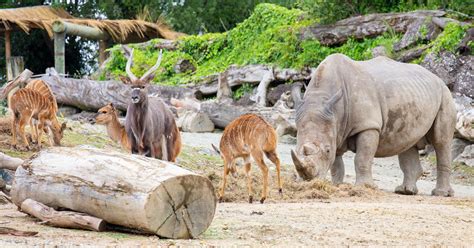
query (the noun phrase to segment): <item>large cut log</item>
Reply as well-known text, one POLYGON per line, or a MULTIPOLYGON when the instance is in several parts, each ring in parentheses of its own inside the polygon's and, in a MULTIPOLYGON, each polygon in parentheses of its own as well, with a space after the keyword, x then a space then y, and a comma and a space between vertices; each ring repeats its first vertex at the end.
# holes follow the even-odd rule
MULTIPOLYGON (((71 105, 79 108, 85 110, 95 111, 111 102, 120 110, 126 110, 129 102, 131 89, 130 86, 126 85, 119 81, 96 81, 85 79, 76 79, 60 77, 57 74, 53 69, 48 69, 47 73, 41 77, 51 88, 59 104, 71 105)), ((193 96, 194 91, 190 88, 166 86, 151 85, 148 90, 150 95, 158 96, 167 102, 172 98, 183 98, 193 96)))
POLYGON ((22 202, 29 198, 54 208, 60 207, 87 214, 103 219, 109 223, 136 229, 168 238, 195 238, 207 229, 213 218, 216 206, 216 198, 212 184, 208 179, 167 162, 137 155, 132 155, 86 147, 67 148, 63 147, 54 147, 42 151, 29 161, 17 169, 11 192, 12 200, 17 206, 21 206, 22 202))
POLYGON ((352 37, 358 39, 362 39, 368 37, 372 37, 380 35, 388 31, 394 31, 400 33, 405 33, 409 25, 420 19, 433 19, 444 16, 446 13, 443 11, 434 11, 423 10, 405 13, 395 13, 373 14, 349 18, 347 19, 341 20, 331 25, 313 25, 302 29, 301 31, 300 39, 317 39, 321 44, 330 46, 342 44, 352 37))

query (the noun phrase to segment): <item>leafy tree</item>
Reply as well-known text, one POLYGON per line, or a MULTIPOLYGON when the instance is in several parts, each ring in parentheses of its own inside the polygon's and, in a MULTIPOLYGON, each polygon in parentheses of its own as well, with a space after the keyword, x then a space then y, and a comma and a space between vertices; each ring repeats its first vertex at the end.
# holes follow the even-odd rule
POLYGON ((353 16, 362 15, 370 13, 385 12, 397 12, 414 10, 419 9, 449 9, 465 13, 472 16, 474 13, 474 5, 465 0, 297 0, 296 7, 300 8, 308 12, 313 16, 319 19, 323 23, 329 23, 353 16))

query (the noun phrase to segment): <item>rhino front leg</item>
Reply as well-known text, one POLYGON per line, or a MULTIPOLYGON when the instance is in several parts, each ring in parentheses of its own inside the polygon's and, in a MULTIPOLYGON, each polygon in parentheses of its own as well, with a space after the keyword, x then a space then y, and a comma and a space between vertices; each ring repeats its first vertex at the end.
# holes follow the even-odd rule
POLYGON ((378 147, 379 137, 379 132, 375 130, 368 130, 363 132, 359 133, 356 139, 356 153, 355 157, 356 185, 374 185, 372 175, 372 162, 378 147))
POLYGON ((420 163, 418 150, 414 146, 406 151, 398 155, 399 163, 402 171, 404 175, 403 183, 395 188, 395 193, 407 195, 414 195, 418 193, 418 190, 416 186, 417 181, 422 174, 423 170, 420 163))
POLYGON ((336 156, 335 161, 331 167, 331 175, 333 184, 337 185, 343 183, 343 181, 345 174, 345 170, 343 161, 342 156, 336 156))

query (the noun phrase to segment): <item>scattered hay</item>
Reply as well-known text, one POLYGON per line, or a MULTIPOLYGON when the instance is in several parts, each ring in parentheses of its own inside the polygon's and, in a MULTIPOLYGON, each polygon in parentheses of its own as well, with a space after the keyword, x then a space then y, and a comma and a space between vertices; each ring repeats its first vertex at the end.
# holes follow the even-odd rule
POLYGON ((5 117, 0 117, 0 134, 12 135, 11 128, 11 124, 12 118, 9 116, 3 116, 5 117))

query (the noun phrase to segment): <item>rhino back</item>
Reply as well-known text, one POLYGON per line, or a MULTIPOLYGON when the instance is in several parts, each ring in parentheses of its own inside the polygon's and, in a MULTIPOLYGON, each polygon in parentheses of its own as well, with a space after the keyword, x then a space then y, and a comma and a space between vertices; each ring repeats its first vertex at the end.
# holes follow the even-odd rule
POLYGON ((414 145, 427 134, 433 124, 442 103, 442 97, 447 89, 442 80, 437 77, 433 74, 420 66, 411 64, 400 63, 384 57, 380 57, 367 61, 355 62, 374 79, 372 81, 373 87, 361 87, 352 90, 368 91, 371 88, 377 89, 379 97, 379 102, 382 120, 382 125, 380 129, 380 135, 379 146, 376 155, 381 157, 394 155, 406 150, 414 145))

